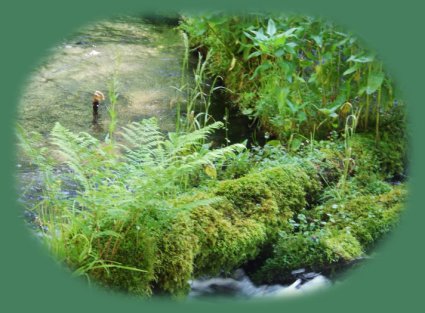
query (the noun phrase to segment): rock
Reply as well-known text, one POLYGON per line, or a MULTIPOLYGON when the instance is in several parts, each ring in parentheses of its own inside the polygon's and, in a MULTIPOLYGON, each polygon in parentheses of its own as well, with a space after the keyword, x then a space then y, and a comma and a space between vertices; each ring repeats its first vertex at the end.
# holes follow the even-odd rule
POLYGON ((86 54, 87 58, 88 57, 96 56, 100 54, 100 52, 95 50, 93 50, 86 54))
POLYGON ((295 270, 294 269, 291 273, 291 275, 296 276, 305 272, 305 269, 303 268, 295 270))
POLYGON ((316 291, 320 289, 324 289, 326 287, 330 286, 331 284, 330 280, 321 275, 317 275, 317 276, 305 283, 300 286, 299 289, 302 292, 311 292, 316 291))
POLYGON ((305 281, 307 281, 313 279, 321 274, 313 272, 308 272, 310 273, 304 273, 301 278, 305 281))

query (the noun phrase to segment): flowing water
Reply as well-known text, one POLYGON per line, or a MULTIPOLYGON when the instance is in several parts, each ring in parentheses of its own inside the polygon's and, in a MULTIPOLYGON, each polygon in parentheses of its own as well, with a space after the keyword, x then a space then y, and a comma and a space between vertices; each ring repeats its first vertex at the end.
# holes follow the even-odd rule
POLYGON ((296 296, 316 291, 327 287, 332 284, 330 280, 318 273, 311 272, 307 273, 302 269, 293 272, 293 283, 286 285, 277 284, 273 285, 265 285, 255 286, 242 269, 237 269, 231 277, 223 277, 203 278, 191 281, 191 291, 189 294, 189 299, 194 298, 200 298, 205 299, 213 297, 227 297, 231 296, 237 298, 256 298, 260 297, 275 298, 283 298, 296 296))

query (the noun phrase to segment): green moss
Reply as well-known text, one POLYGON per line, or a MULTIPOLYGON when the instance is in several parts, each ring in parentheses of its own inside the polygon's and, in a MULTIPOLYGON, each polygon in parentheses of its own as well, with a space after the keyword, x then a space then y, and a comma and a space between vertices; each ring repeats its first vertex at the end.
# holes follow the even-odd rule
POLYGON ((155 277, 155 272, 157 260, 157 248, 155 235, 148 229, 131 224, 123 226, 123 234, 119 237, 112 240, 110 236, 102 240, 96 241, 93 247, 97 254, 101 253, 105 263, 110 264, 119 265, 116 267, 94 269, 89 271, 89 275, 102 285, 108 286, 113 289, 146 297, 152 294, 151 283, 155 277), (118 266, 124 266, 127 268, 122 268, 118 266), (137 269, 142 271, 134 270, 137 269))
POLYGON ((368 175, 374 173, 385 179, 390 179, 394 177, 403 177, 406 155, 406 142, 395 140, 385 132, 378 143, 375 142, 375 138, 370 134, 358 134, 354 136, 352 142, 353 156, 356 161, 355 171, 357 176, 361 177, 367 180, 368 175))
POLYGON ((356 176, 366 178, 373 173, 378 173, 380 169, 379 165, 380 161, 379 156, 377 152, 375 143, 374 138, 370 135, 361 134, 357 134, 350 139, 350 143, 352 150, 352 156, 355 161, 354 172, 356 176))
POLYGON ((297 212, 307 206, 307 198, 316 195, 320 189, 320 185, 317 180, 311 179, 301 167, 293 165, 288 165, 264 170, 259 173, 251 174, 239 179, 224 181, 220 183, 215 192, 219 196, 224 197, 230 201, 233 207, 246 217, 253 217, 271 227, 287 228, 285 225, 294 212, 297 212))
POLYGON ((373 194, 363 195, 347 201, 343 203, 335 204, 330 203, 316 208, 314 213, 316 218, 327 223, 332 227, 342 230, 346 230, 353 234, 361 243, 365 248, 369 246, 389 231, 397 222, 405 200, 406 192, 404 186, 398 186, 389 191, 378 196, 373 194))
POLYGON ((321 188, 321 186, 316 176, 309 175, 305 169, 295 165, 282 166, 265 170, 260 174, 272 193, 280 209, 280 212, 284 212, 285 210, 289 210, 293 212, 298 212, 304 208, 316 198, 321 188))
POLYGON ((272 199, 272 194, 268 187, 260 175, 254 174, 255 175, 250 175, 234 180, 229 180, 221 182, 215 192, 219 196, 225 197, 229 201, 230 201, 234 209, 235 209, 246 217, 249 217, 258 213, 259 209, 265 201, 272 199))
MULTIPOLYGON (((137 224, 131 223, 122 228, 120 242, 113 254, 111 261, 144 270, 140 272, 120 269, 110 269, 109 274, 105 271, 97 271, 92 274, 103 284, 148 297, 153 290, 177 296, 185 295, 189 290, 188 282, 191 278, 203 275, 215 275, 223 271, 228 272, 257 257, 265 247, 276 241, 279 231, 293 231, 288 221, 294 213, 300 211, 307 206, 308 193, 317 193, 321 185, 316 180, 312 180, 300 166, 289 165, 269 169, 237 179, 218 182, 211 192, 195 192, 170 201, 170 207, 176 207, 176 212, 146 212, 144 216, 150 219, 153 227, 147 229, 135 226, 147 224, 140 219, 137 224)), ((99 245, 99 251, 106 246, 108 242, 104 241, 99 245)))
POLYGON ((229 271, 258 256, 265 245, 275 238, 279 230, 291 230, 288 220, 294 212, 300 210, 306 206, 306 195, 308 190, 314 190, 318 188, 317 182, 311 180, 308 176, 299 166, 280 167, 266 170, 237 179, 219 182, 212 193, 204 193, 200 192, 177 199, 174 204, 178 207, 185 203, 189 209, 165 228, 159 244, 160 264, 156 273, 156 286, 160 289, 175 294, 184 294, 188 290, 187 281, 192 277, 203 275, 215 275, 222 271, 229 271))
POLYGON ((340 262, 347 262, 359 257, 362 253, 362 249, 360 244, 353 235, 347 232, 329 228, 325 228, 310 235, 298 234, 285 235, 281 237, 275 246, 273 256, 266 260, 265 264, 254 274, 254 279, 259 282, 266 282, 270 283, 275 282, 284 281, 290 276, 291 271, 301 268, 306 268, 309 270, 321 269, 326 266, 340 262))
POLYGON ((191 214, 192 218, 196 221, 194 231, 197 235, 199 239, 199 249, 195 261, 195 277, 204 274, 212 275, 217 274, 221 271, 229 271, 237 267, 243 263, 257 256, 263 243, 266 239, 265 227, 262 223, 250 218, 245 219, 241 217, 226 218, 223 213, 210 207, 203 207, 195 209, 191 214))
POLYGON ((194 221, 190 219, 187 215, 182 212, 173 217, 164 227, 159 235, 160 235, 158 247, 158 256, 159 262, 156 273, 156 286, 161 290, 170 293, 175 296, 185 295, 190 289, 188 281, 192 276, 194 259, 195 255, 198 250, 198 237, 193 233, 194 221))
POLYGON ((333 183, 337 183, 340 178, 343 171, 343 158, 344 158, 340 149, 334 142, 327 142, 323 147, 319 147, 318 151, 315 153, 319 154, 314 157, 318 158, 313 161, 316 165, 317 170, 319 174, 323 181, 324 185, 328 185, 333 183))

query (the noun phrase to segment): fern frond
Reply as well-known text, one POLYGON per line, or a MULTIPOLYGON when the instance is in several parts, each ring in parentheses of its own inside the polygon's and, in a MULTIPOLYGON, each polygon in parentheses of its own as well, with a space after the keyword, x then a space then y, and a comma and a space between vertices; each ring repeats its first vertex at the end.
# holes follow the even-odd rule
POLYGON ((93 156, 93 151, 99 147, 99 141, 89 134, 85 133, 74 134, 57 122, 52 130, 50 138, 53 145, 56 146, 56 152, 61 158, 63 163, 65 163, 74 173, 77 180, 83 185, 85 189, 89 189, 89 184, 86 171, 84 164, 87 163, 89 158, 93 156))
POLYGON ((233 156, 237 153, 243 151, 246 147, 241 144, 234 144, 219 149, 209 150, 203 155, 197 154, 192 154, 181 158, 181 163, 180 170, 197 169, 205 165, 212 164, 217 161, 221 160, 229 156, 233 156))
POLYGON ((203 141, 212 133, 219 128, 223 127, 223 122, 214 122, 214 123, 206 126, 202 128, 189 133, 169 133, 169 142, 171 143, 168 153, 171 155, 175 155, 188 152, 193 148, 202 144, 203 141))
POLYGON ((28 159, 30 163, 36 165, 45 172, 50 171, 52 167, 48 158, 48 153, 47 148, 42 146, 42 141, 43 139, 41 134, 35 132, 31 132, 27 133, 23 127, 19 123, 16 127, 16 134, 18 141, 18 145, 23 153, 28 159))

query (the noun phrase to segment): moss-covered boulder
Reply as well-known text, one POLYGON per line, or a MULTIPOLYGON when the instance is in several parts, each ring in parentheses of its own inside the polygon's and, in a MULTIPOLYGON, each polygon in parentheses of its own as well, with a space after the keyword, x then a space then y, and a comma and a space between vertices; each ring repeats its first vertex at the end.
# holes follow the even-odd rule
POLYGON ((300 233, 296 234, 282 235, 274 247, 273 256, 267 260, 253 276, 255 281, 265 283, 283 282, 291 278, 290 272, 300 268, 305 268, 309 270, 320 270, 329 265, 341 262, 348 262, 362 255, 362 247, 355 237, 349 233, 330 228, 326 228, 308 235, 300 233))
POLYGON ((349 232, 358 239, 361 244, 366 248, 379 239, 386 233, 390 231, 399 220, 400 213, 403 208, 407 193, 405 186, 402 185, 394 187, 391 191, 379 195, 369 194, 357 197, 342 203, 328 203, 322 206, 315 208, 313 214, 316 219, 326 222, 329 226, 340 230, 349 232))

